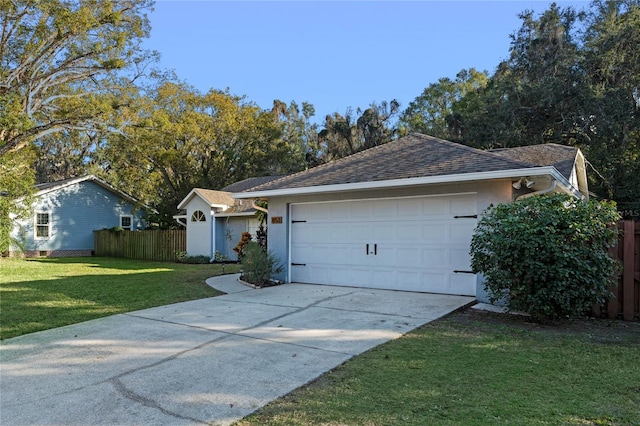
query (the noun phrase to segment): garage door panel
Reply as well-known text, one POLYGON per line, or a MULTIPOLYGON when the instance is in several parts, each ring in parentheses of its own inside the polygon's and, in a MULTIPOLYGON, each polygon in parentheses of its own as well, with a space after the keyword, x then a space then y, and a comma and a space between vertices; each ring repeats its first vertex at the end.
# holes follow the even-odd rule
POLYGON ((449 258, 447 263, 455 270, 470 270, 471 257, 469 253, 468 248, 462 248, 458 249, 451 249, 448 254, 449 258))
POLYGON ((476 197, 473 193, 463 195, 338 202, 292 205, 291 220, 303 222, 291 224, 291 258, 293 263, 304 263, 304 267, 291 266, 291 281, 303 282, 455 294, 475 295, 475 275, 454 273, 454 270, 465 271, 470 270, 469 246, 476 223, 474 218, 453 218, 457 216, 476 215, 476 197), (370 254, 365 250, 368 243, 370 254))
POLYGON ((373 233, 371 234, 376 242, 395 241, 397 240, 397 227, 393 224, 386 224, 382 225, 378 224, 378 226, 373 226, 373 233))
POLYGON ((435 248, 424 248, 420 251, 422 252, 421 261, 420 265, 427 268, 438 268, 450 265, 447 254, 448 249, 439 248, 433 247, 435 248))
POLYGON ((429 218, 445 217, 449 215, 449 200, 438 197, 428 198, 423 199, 422 204, 422 217, 429 218))
POLYGON ((473 235, 476 225, 475 221, 465 220, 459 220, 461 221, 453 225, 448 226, 448 230, 449 238, 450 242, 455 243, 470 244, 471 240, 471 236, 473 235))
POLYGON ((450 203, 450 212, 454 215, 475 215, 477 210, 476 203, 476 199, 467 198, 463 197, 457 197, 455 198, 451 198, 450 203))
POLYGON ((346 208, 351 210, 351 218, 356 219, 369 219, 371 216, 371 205, 368 203, 357 203, 346 206, 346 208))
POLYGON ((378 200, 373 203, 373 217, 377 220, 391 219, 395 220, 397 217, 398 208, 398 204, 397 200, 378 200))
POLYGON ((413 248, 398 248, 396 251, 394 260, 399 267, 413 267, 421 264, 423 260, 421 250, 413 248))
POLYGON ((442 223, 438 221, 432 224, 425 224, 420 226, 421 232, 420 234, 423 241, 431 243, 443 243, 447 241, 449 234, 447 225, 442 223))

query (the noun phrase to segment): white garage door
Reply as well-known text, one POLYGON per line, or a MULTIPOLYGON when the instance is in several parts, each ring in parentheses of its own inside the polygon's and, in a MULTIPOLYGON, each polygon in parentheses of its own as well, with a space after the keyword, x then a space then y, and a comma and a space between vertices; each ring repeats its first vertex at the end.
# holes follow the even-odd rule
POLYGON ((469 248, 476 221, 476 194, 461 194, 457 195, 318 203, 292 204, 290 234, 291 240, 291 282, 297 282, 466 295, 476 295, 476 276, 470 272, 469 248))

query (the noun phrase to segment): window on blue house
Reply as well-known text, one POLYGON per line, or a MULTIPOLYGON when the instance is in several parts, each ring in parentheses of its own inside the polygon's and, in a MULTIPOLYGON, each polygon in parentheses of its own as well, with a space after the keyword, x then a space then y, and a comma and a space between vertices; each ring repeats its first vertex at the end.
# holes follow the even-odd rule
POLYGON ((36 239, 45 239, 50 237, 51 233, 51 222, 49 213, 36 213, 35 224, 35 235, 36 239))
POLYGON ((121 216, 120 217, 120 227, 124 230, 132 230, 132 216, 128 215, 123 215, 121 216))

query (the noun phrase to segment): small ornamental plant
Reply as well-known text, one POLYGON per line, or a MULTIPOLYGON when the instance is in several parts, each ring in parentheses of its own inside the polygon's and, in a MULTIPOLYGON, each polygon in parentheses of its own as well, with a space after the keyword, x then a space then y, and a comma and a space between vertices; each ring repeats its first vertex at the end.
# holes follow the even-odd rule
POLYGON ((259 287, 267 286, 271 284, 271 280, 274 275, 283 271, 283 267, 273 253, 266 250, 256 242, 251 241, 244 246, 245 252, 241 262, 243 274, 242 279, 259 287))
POLYGON ((589 312, 594 304, 602 304, 611 298, 609 287, 614 285, 618 264, 608 253, 608 249, 616 244, 618 232, 615 224, 620 218, 614 202, 583 201, 565 194, 553 194, 526 198, 512 203, 491 206, 485 211, 476 228, 471 245, 471 264, 473 271, 484 275, 486 289, 492 302, 504 301, 508 310, 530 313, 535 320, 542 320, 581 316, 589 312))
POLYGON ((240 260, 244 257, 246 244, 247 244, 252 241, 252 237, 250 233, 248 232, 242 232, 240 241, 237 244, 233 249, 238 255, 239 260, 240 260))

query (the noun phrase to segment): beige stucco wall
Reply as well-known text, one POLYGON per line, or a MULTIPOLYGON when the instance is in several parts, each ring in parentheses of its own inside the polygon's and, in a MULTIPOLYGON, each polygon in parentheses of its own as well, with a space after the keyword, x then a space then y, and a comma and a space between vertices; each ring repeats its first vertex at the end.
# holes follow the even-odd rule
POLYGON ((212 240, 212 230, 211 223, 212 219, 210 206, 198 196, 192 198, 186 206, 187 240, 187 254, 190 256, 212 256, 211 246, 212 240), (192 215, 196 210, 200 210, 205 214, 206 222, 191 222, 192 215))

